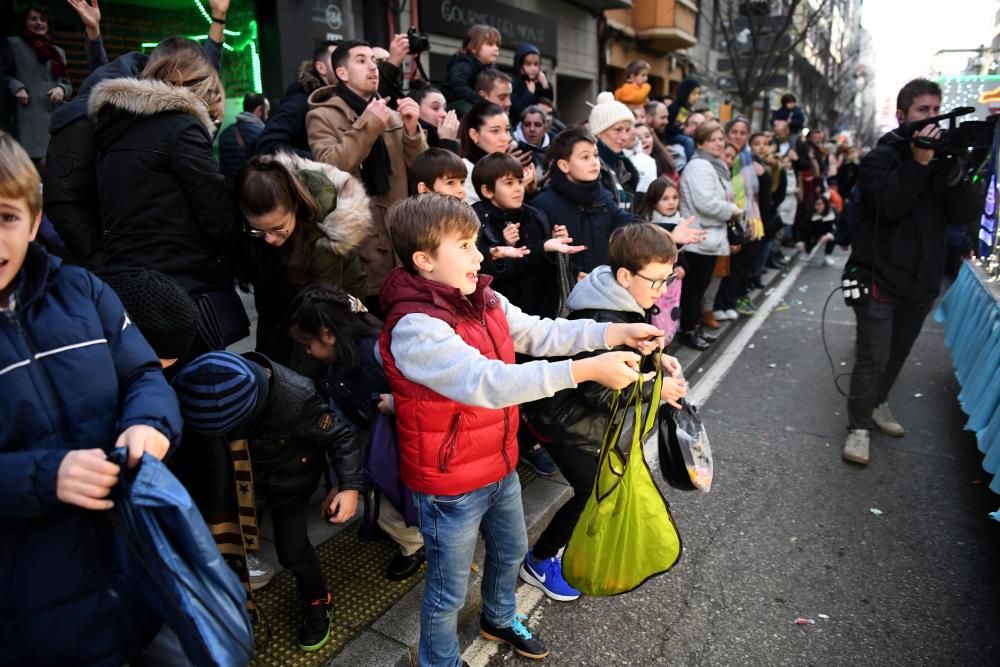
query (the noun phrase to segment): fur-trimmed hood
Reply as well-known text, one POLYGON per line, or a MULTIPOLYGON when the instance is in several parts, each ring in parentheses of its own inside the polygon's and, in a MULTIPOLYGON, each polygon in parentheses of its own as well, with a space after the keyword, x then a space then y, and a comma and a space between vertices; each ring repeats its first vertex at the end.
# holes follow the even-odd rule
POLYGON ((313 61, 309 60, 305 60, 300 65, 297 71, 297 81, 303 88, 307 95, 322 87, 328 85, 318 74, 315 69, 313 61))
POLYGON ((325 238, 319 242, 320 246, 339 256, 347 256, 357 251, 373 230, 373 220, 368 196, 361 181, 346 172, 328 164, 309 160, 288 152, 279 152, 270 157, 294 173, 305 171, 318 172, 325 176, 333 185, 336 191, 336 202, 333 210, 329 211, 318 224, 325 238))
POLYGON ((120 78, 103 81, 96 85, 91 93, 88 108, 88 115, 95 120, 104 106, 112 106, 138 116, 150 116, 160 113, 173 111, 182 112, 192 115, 203 125, 211 137, 217 129, 203 100, 186 88, 168 84, 158 80, 146 79, 120 78))

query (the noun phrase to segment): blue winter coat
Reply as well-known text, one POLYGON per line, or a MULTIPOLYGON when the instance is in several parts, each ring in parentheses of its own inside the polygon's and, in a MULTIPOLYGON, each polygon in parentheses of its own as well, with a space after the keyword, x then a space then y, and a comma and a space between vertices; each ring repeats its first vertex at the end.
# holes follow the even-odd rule
POLYGON ((561 193, 554 179, 552 184, 531 200, 530 204, 544 213, 552 224, 564 224, 575 245, 585 245, 587 250, 569 256, 572 276, 580 272, 588 273, 608 261, 608 246, 611 233, 619 227, 638 221, 634 216, 620 208, 615 196, 602 186, 592 201, 574 200, 561 193))
POLYGON ((56 473, 68 450, 98 448, 111 450, 120 431, 137 423, 155 427, 176 443, 182 429, 177 401, 151 348, 128 318, 114 292, 84 269, 65 265, 32 242, 22 268, 13 310, 0 311, 0 665, 78 665, 120 667, 159 630, 155 612, 139 602, 138 592, 112 567, 110 529, 105 514, 64 504, 56 498, 56 473))

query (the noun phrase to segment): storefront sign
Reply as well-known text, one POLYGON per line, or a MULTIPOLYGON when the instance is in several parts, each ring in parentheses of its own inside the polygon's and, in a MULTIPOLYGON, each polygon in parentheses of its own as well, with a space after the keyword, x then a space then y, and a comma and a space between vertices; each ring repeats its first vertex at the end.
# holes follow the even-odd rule
POLYGON ((502 36, 504 46, 513 50, 520 44, 525 42, 535 44, 544 55, 556 57, 557 29, 556 20, 506 5, 486 0, 443 0, 440 4, 428 2, 421 4, 421 28, 424 32, 464 38, 469 27, 476 24, 486 24, 496 27, 502 36))

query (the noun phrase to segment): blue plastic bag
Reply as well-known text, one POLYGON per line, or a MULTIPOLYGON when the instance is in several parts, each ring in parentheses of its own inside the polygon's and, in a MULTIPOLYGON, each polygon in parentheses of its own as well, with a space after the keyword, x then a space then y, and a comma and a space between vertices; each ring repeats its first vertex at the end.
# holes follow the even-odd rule
POLYGON ((199 667, 247 666, 253 655, 253 631, 245 606, 246 594, 237 576, 224 561, 206 524, 187 491, 163 463, 145 453, 138 467, 130 470, 124 464, 124 450, 116 450, 108 459, 122 466, 120 480, 114 489, 115 508, 108 512, 115 530, 115 550, 124 571, 136 585, 145 600, 177 635, 189 660, 199 667))

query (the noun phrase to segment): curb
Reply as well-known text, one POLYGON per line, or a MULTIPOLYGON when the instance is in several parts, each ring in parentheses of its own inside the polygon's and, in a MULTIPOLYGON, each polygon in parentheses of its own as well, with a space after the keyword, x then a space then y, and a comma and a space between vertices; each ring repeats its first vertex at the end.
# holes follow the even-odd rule
MULTIPOLYGON (((373 624, 352 640, 329 662, 325 663, 325 667, 355 667, 360 664, 375 667, 410 667, 418 664, 420 612, 424 586, 422 581, 414 587, 373 624)), ((561 476, 551 478, 539 477, 521 490, 529 544, 534 542, 559 507, 572 493, 571 488, 561 476)), ((684 369, 704 370, 725 346, 725 341, 736 334, 751 318, 742 317, 734 321, 726 321, 717 332, 716 341, 706 350, 700 352, 683 347, 671 351, 680 361, 684 369)), ((485 555, 482 543, 477 546, 474 562, 478 568, 471 573, 465 605, 459 613, 457 626, 460 628, 478 618, 481 601, 481 564, 485 555)), ((788 255, 790 262, 780 270, 771 269, 763 290, 759 290, 753 298, 754 305, 760 305, 767 297, 770 290, 784 279, 800 257, 800 251, 794 249, 788 255)), ((692 386, 696 385, 700 373, 696 372, 688 377, 692 386)))

